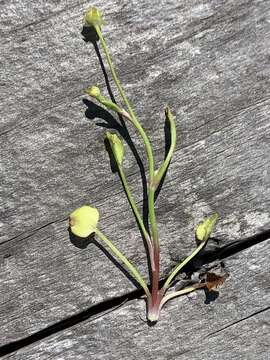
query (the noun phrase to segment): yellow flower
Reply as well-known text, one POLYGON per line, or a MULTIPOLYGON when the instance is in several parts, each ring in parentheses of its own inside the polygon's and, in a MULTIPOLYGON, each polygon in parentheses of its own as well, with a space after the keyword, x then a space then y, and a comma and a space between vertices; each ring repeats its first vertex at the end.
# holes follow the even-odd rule
POLYGON ((84 16, 84 25, 87 26, 100 26, 103 24, 102 13, 101 11, 94 7, 90 7, 86 12, 84 16))
POLYGON ((70 228, 72 233, 77 236, 84 238, 88 237, 90 234, 94 233, 99 219, 99 213, 97 209, 86 205, 77 209, 70 214, 69 221, 70 228))

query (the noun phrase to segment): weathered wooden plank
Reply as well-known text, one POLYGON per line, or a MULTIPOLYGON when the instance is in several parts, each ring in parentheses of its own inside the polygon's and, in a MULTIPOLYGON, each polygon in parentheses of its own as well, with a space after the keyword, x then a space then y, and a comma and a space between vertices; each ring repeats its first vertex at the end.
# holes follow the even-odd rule
MULTIPOLYGON (((136 229, 116 176, 112 175, 103 144, 103 130, 84 118, 85 105, 81 102, 80 92, 88 83, 101 83, 101 70, 91 46, 82 43, 80 33, 80 8, 74 8, 35 25, 24 27, 3 44, 3 79, 6 84, 2 91, 4 97, 1 127, 1 155, 3 202, 0 214, 2 225, 2 299, 0 312, 3 336, 3 344, 41 329, 97 302, 131 290, 134 286, 108 261, 104 268, 104 256, 93 246, 89 249, 76 249, 69 242, 65 219, 70 211, 77 206, 90 202, 102 211, 102 227, 146 275, 145 259, 136 229)), ((158 202, 158 209, 162 247, 163 275, 172 263, 171 257, 186 255, 193 246, 192 236, 194 225, 205 214, 215 210, 221 213, 222 221, 216 233, 227 240, 248 235, 269 227, 269 139, 270 135, 269 114, 269 26, 265 14, 269 7, 268 2, 256 1, 212 1, 201 5, 195 1, 183 5, 173 1, 165 4, 117 2, 109 8, 105 30, 119 69, 119 73, 146 128, 151 134, 158 160, 162 159, 162 109, 167 102, 172 105, 178 119, 178 136, 177 152, 158 202)), ((125 166, 137 200, 141 199, 139 190, 135 188, 141 180, 134 160, 128 148, 125 166)), ((135 139, 135 144, 141 152, 140 140, 135 139)))
MULTIPOLYGON (((103 266, 104 256, 100 256, 99 251, 94 247, 84 250, 75 249, 68 241, 66 222, 61 221, 49 225, 35 232, 29 234, 29 238, 17 238, 2 245, 2 253, 5 258, 2 270, 2 285, 3 296, 1 319, 7 338, 12 340, 42 328, 60 318, 81 310, 92 304, 114 295, 118 292, 123 293, 133 288, 108 260, 108 268, 103 266)), ((177 177, 169 182, 170 191, 164 187, 164 195, 160 196, 160 217, 162 249, 163 273, 171 263, 171 257, 176 254, 180 257, 189 252, 193 245, 192 235, 194 224, 194 220, 198 220, 203 214, 215 209, 223 213, 223 219, 218 233, 228 240, 245 235, 269 226, 269 218, 265 209, 269 201, 265 194, 261 194, 255 185, 249 186, 239 196, 239 192, 225 188, 223 192, 219 191, 215 192, 215 184, 211 172, 206 177, 204 186, 201 182, 199 192, 190 179, 186 179, 180 184, 176 195, 172 188, 177 186, 177 177), (182 193, 186 194, 182 200, 178 200, 182 193), (234 211, 231 204, 237 204, 234 211), (259 193, 254 200, 254 192, 259 193), (161 217, 166 216, 166 222, 161 217)), ((105 217, 104 223, 107 231, 113 238, 118 237, 116 242, 139 267, 146 274, 145 259, 138 252, 138 248, 143 251, 136 235, 136 230, 129 217, 124 221, 120 210, 121 201, 118 195, 110 199, 119 209, 119 213, 112 216, 105 217)), ((200 151, 194 146, 193 150, 181 156, 181 162, 185 165, 190 157, 200 159, 200 151)), ((253 174, 244 173, 246 184, 252 181, 253 174)), ((239 153, 240 162, 232 168, 238 170, 244 163, 239 153)), ((239 179, 229 180, 232 188, 239 179)), ((128 214, 128 209, 125 204, 121 209, 128 214)), ((194 166, 194 173, 201 170, 194 166)), ((257 172, 257 179, 261 172, 259 168, 257 172)), ((243 149, 239 143, 238 152, 243 149)), ((246 163, 252 164, 251 160, 247 159, 246 163)))
POLYGON ((1 38, 6 40, 10 38, 15 34, 26 28, 40 25, 40 23, 48 21, 51 17, 60 17, 69 10, 74 10, 88 4, 87 1, 78 1, 66 0, 64 1, 60 0, 56 1, 52 0, 46 1, 36 1, 30 4, 29 1, 25 0, 21 1, 19 5, 17 0, 5 1, 7 0, 2 0, 1 3, 0 28, 1 34, 1 38))
MULTIPOLYGON (((209 133, 211 123, 213 129, 238 112, 268 98, 269 79, 265 65, 267 60, 269 39, 268 24, 264 19, 266 4, 260 2, 246 8, 244 2, 237 5, 233 12, 238 10, 240 19, 238 25, 246 28, 246 46, 239 47, 238 42, 244 37, 234 29, 236 33, 229 45, 225 31, 234 31, 229 17, 224 20, 218 16, 219 22, 228 21, 227 30, 219 32, 220 23, 209 24, 213 38, 206 39, 200 31, 195 38, 196 26, 192 22, 182 37, 191 39, 191 47, 200 46, 201 53, 192 57, 185 41, 181 41, 181 36, 173 41, 169 49, 153 44, 158 39, 168 42, 169 29, 154 32, 147 43, 148 31, 133 38, 134 44, 129 44, 128 39, 121 39, 115 47, 113 41, 109 40, 117 60, 121 55, 121 44, 125 42, 130 46, 124 54, 129 61, 133 60, 137 65, 128 66, 123 62, 119 64, 120 74, 127 69, 135 69, 122 76, 134 95, 140 94, 136 101, 139 114, 144 114, 143 118, 147 129, 153 131, 153 141, 160 148, 160 131, 162 124, 159 118, 164 104, 171 103, 181 121, 179 131, 181 138, 178 148, 193 144, 193 141, 203 138, 209 133), (137 80, 147 67, 150 75, 145 80, 149 94, 141 99, 141 84, 137 80), (163 71, 157 74, 151 65, 153 52, 163 71), (217 47, 214 55, 212 49, 217 36, 223 36, 224 47, 217 47), (190 70, 185 69, 182 59, 189 63, 190 70), (134 59, 134 51, 130 54, 133 45, 138 53, 134 59), (145 38, 147 50, 142 45, 136 49, 145 38), (253 19, 257 19, 257 23, 250 22, 248 15, 253 19), (200 98, 195 94, 201 87, 200 98), (190 28, 192 24, 195 28, 192 33, 190 28), (212 80, 215 71, 216 81, 212 80), (165 69, 171 64, 171 69, 165 69), (173 73, 175 79, 170 79, 173 73)), ((66 159, 73 154, 67 153, 65 143, 75 142, 80 137, 79 147, 86 143, 91 133, 91 141, 95 141, 89 152, 93 149, 102 150, 101 131, 97 132, 91 127, 86 134, 88 125, 83 118, 84 104, 77 110, 65 109, 81 92, 90 82, 98 83, 102 75, 92 50, 90 59, 88 50, 93 48, 85 45, 80 40, 78 16, 68 23, 73 35, 67 33, 66 24, 57 19, 53 22, 33 33, 27 30, 12 40, 16 43, 3 48, 6 86, 3 91, 4 98, 3 107, 4 115, 2 132, 11 131, 2 146, 7 188, 6 192, 12 191, 18 183, 18 175, 29 177, 29 169, 26 175, 26 156, 31 157, 35 156, 34 161, 44 162, 43 157, 47 159, 48 168, 52 170, 36 182, 35 194, 42 184, 50 189, 44 177, 55 182, 56 161, 51 160, 50 152, 54 150, 53 141, 60 140, 55 145, 62 149, 60 161, 67 167, 71 162, 66 159), (36 131, 42 133, 42 139, 33 140, 36 131), (19 133, 12 134, 13 126, 19 133), (75 134, 69 130, 72 123, 75 134), (20 128, 20 123, 29 127, 20 128), (18 84, 23 91, 17 91, 18 84), (39 114, 45 114, 38 120, 39 114), (41 145, 46 146, 44 150, 41 145)), ((83 165, 91 164, 94 169, 94 155, 82 161, 82 156, 76 159, 77 166, 72 162, 69 172, 73 169, 72 177, 81 172, 83 165)), ((114 14, 108 26, 108 33, 114 29, 116 40, 121 37, 114 14)), ((12 221, 13 227, 6 234, 5 240, 17 235, 23 231, 12 232, 16 227, 15 215, 12 221)), ((15 204, 25 198, 20 191, 13 192, 15 204)), ((180 28, 183 24, 173 23, 171 31, 181 35, 180 28)), ((36 214, 36 219, 42 219, 47 209, 43 207, 36 214)), ((68 184, 67 188, 62 186, 61 199, 67 191, 71 191, 74 185, 68 184)), ((126 23, 128 15, 123 10, 122 27, 126 23)), ((31 222, 33 229, 46 222, 31 222)), ((191 10, 188 6, 182 10, 183 16, 191 10)), ((134 161, 127 168, 134 173, 134 161)), ((41 171, 37 168, 31 164, 34 174, 41 171)), ((161 24, 169 26, 166 16, 161 24)), ((24 228, 28 229, 28 221, 24 218, 24 228)), ((98 181, 103 188, 103 175, 98 181)), ((65 174, 65 170, 60 168, 59 174, 65 174)), ((20 213, 16 221, 23 221, 20 213)), ((100 173, 104 174, 102 169, 97 169, 100 173)), ((135 22, 136 7, 133 16, 135 22)), ((82 190, 86 186, 77 186, 82 190)), ((58 209, 58 203, 53 207, 58 209)), ((60 188, 58 184, 53 188, 60 188)))
POLYGON ((9 356, 5 356, 4 359, 77 359, 136 359, 220 359, 224 360, 233 359, 251 359, 268 360, 270 341, 269 337, 270 321, 269 294, 269 262, 266 257, 270 250, 270 241, 266 244, 259 244, 230 260, 230 276, 225 285, 220 291, 220 295, 213 303, 205 304, 205 296, 203 292, 180 298, 168 303, 162 314, 160 321, 155 326, 150 327, 142 320, 145 310, 143 300, 138 300, 124 306, 95 320, 89 320, 20 350, 9 356))

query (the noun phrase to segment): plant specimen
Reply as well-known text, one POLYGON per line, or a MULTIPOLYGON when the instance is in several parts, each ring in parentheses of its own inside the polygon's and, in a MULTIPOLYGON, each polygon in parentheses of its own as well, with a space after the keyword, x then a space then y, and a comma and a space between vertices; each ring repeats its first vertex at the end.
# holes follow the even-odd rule
MULTIPOLYGON (((99 218, 98 210, 89 206, 83 206, 73 212, 70 216, 70 229, 73 234, 80 237, 85 238, 94 233, 103 241, 117 259, 124 264, 130 274, 143 289, 145 293, 147 306, 147 317, 150 322, 155 322, 158 320, 162 306, 169 300, 181 295, 186 294, 202 287, 207 286, 207 283, 199 283, 189 287, 176 291, 170 291, 170 287, 177 273, 197 254, 204 248, 218 218, 217 213, 211 216, 200 223, 195 232, 197 244, 197 248, 193 252, 174 268, 161 287, 160 284, 160 244, 154 204, 155 192, 166 172, 174 152, 176 141, 176 130, 174 117, 169 108, 165 108, 165 116, 170 128, 171 139, 170 146, 164 161, 156 170, 152 147, 147 135, 130 104, 128 99, 117 76, 113 63, 101 30, 103 24, 102 13, 97 9, 93 7, 86 12, 84 19, 84 25, 95 29, 97 35, 106 58, 113 79, 120 94, 123 104, 123 108, 102 95, 99 88, 94 86, 87 89, 86 93, 108 109, 113 111, 123 117, 129 123, 135 127, 143 141, 148 160, 149 176, 147 188, 147 193, 150 229, 147 229, 129 188, 123 165, 124 151, 124 145, 121 139, 115 134, 107 132, 106 137, 110 145, 124 189, 142 235, 145 241, 149 259, 149 272, 151 276, 151 286, 148 286, 145 280, 137 269, 135 265, 130 262, 100 230, 97 226, 99 218)), ((212 282, 209 286, 216 287, 212 282)))

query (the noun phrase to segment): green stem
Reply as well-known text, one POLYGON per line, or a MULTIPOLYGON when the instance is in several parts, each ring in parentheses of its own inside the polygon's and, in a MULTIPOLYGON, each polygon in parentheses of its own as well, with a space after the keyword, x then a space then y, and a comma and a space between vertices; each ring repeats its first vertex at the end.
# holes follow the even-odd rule
POLYGON ((167 295, 163 297, 160 304, 160 308, 168 301, 173 298, 189 293, 199 288, 195 286, 194 287, 190 287, 174 292, 167 295))
POLYGON ((192 258, 198 253, 202 250, 206 243, 206 241, 205 241, 201 243, 185 260, 175 267, 163 286, 162 290, 165 292, 167 290, 171 283, 174 278, 177 274, 192 258))
POLYGON ((142 138, 145 145, 147 155, 149 164, 149 191, 148 200, 149 214, 152 234, 154 242, 158 243, 158 238, 156 220, 155 216, 154 201, 154 194, 155 190, 154 183, 154 161, 151 143, 143 128, 137 118, 122 87, 117 75, 104 39, 101 30, 99 26, 95 26, 95 28, 103 49, 110 69, 112 74, 113 79, 116 85, 123 100, 126 105, 131 118, 133 124, 140 134, 142 138))
POLYGON ((119 260, 125 264, 127 268, 136 280, 141 286, 144 290, 147 296, 148 297, 152 297, 151 296, 150 292, 146 283, 136 268, 113 244, 100 230, 96 228, 95 232, 100 239, 108 246, 118 260, 119 260))
POLYGON ((176 129, 175 122, 173 116, 168 108, 165 109, 166 120, 169 122, 171 135, 171 141, 170 148, 164 161, 160 168, 159 168, 157 173, 155 176, 155 186, 157 187, 165 173, 168 167, 174 151, 176 143, 176 129))
POLYGON ((153 257, 153 248, 150 237, 145 227, 142 219, 135 202, 128 185, 126 177, 123 168, 120 164, 117 163, 119 172, 128 200, 136 218, 138 225, 141 230, 146 241, 149 253, 150 259, 154 258, 153 257))
POLYGON ((154 182, 154 177, 151 177, 150 175, 150 181, 148 195, 148 201, 149 215, 151 227, 151 231, 153 240, 153 244, 158 248, 159 248, 159 245, 158 232, 155 214, 154 202, 155 190, 156 188, 154 182))
POLYGON ((104 40, 102 32, 99 26, 95 26, 95 29, 99 38, 100 42, 105 54, 106 58, 107 61, 112 74, 113 79, 120 93, 120 94, 128 109, 130 114, 131 114, 132 118, 136 118, 135 114, 129 103, 128 99, 124 91, 118 78, 108 50, 105 40, 104 40))

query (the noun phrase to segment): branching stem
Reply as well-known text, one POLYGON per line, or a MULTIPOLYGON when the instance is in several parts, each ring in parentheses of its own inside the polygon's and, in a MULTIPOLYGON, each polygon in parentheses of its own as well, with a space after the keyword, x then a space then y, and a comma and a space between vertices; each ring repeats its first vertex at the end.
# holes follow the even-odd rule
POLYGON ((164 292, 168 289, 172 281, 177 274, 189 261, 203 249, 206 244, 206 241, 203 241, 187 258, 175 267, 167 279, 162 289, 164 290, 164 292))
POLYGON ((154 205, 154 194, 155 190, 154 181, 154 160, 152 148, 150 141, 143 128, 137 118, 124 91, 116 73, 114 66, 101 30, 99 26, 95 26, 95 29, 99 38, 102 47, 114 81, 118 89, 123 101, 126 105, 132 122, 134 126, 138 131, 143 140, 145 146, 148 159, 149 167, 149 179, 148 200, 149 214, 151 229, 152 237, 154 243, 159 243, 156 221, 154 205))

